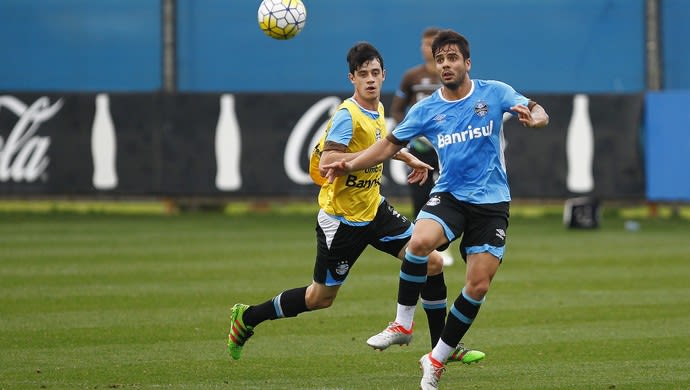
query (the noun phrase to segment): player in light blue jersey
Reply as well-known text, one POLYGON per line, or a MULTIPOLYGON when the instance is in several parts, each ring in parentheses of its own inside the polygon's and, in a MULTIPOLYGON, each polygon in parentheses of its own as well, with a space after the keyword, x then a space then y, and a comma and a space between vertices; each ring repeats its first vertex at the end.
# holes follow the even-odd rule
POLYGON ((422 134, 431 142, 439 156, 440 164, 440 175, 431 193, 449 193, 459 200, 477 204, 496 203, 510 201, 510 195, 502 150, 503 136, 501 130, 504 112, 510 112, 512 106, 519 105, 527 106, 529 100, 518 93, 510 86, 502 82, 489 80, 470 80, 469 95, 457 100, 450 100, 445 97, 442 89, 437 90, 427 99, 412 107, 405 118, 392 133, 396 140, 406 140, 422 134))
MULTIPOLYGON (((394 131, 349 162, 341 161, 324 166, 330 180, 353 171, 376 165, 394 155, 410 140, 424 135, 433 145, 439 157, 439 177, 427 202, 418 216, 400 271, 399 296, 419 298, 429 254, 436 249, 443 249, 459 237, 461 254, 466 263, 466 281, 450 310, 440 340, 430 353, 424 355, 419 361, 423 371, 421 389, 436 389, 446 363, 476 317, 503 258, 508 224, 510 193, 502 149, 503 138, 501 125, 504 112, 512 114, 526 127, 541 128, 548 124, 549 118, 543 107, 525 97, 506 84, 498 81, 472 80, 469 76, 471 65, 469 43, 463 36, 451 30, 444 30, 435 37, 432 46, 437 71, 441 78, 442 87, 431 96, 415 104, 394 131)), ((395 323, 410 324, 416 307, 398 305, 395 323)))

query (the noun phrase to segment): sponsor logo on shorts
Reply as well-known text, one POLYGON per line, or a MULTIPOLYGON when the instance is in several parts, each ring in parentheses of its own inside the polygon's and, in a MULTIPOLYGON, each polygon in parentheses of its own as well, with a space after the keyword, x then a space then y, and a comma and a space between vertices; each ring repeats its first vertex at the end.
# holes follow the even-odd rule
POLYGON ((428 206, 436 206, 440 204, 441 203, 441 199, 438 197, 433 197, 429 199, 426 204, 428 206))
POLYGON ((347 274, 347 273, 349 270, 349 266, 348 262, 343 260, 344 261, 339 261, 337 265, 335 270, 336 274, 341 276, 347 274))
POLYGON ((391 214, 396 218, 401 219, 404 221, 407 219, 406 217, 402 215, 390 205, 388 205, 388 209, 391 214))
POLYGON ((505 240, 506 234, 504 230, 499 228, 500 229, 496 229, 496 236, 502 240, 505 240))

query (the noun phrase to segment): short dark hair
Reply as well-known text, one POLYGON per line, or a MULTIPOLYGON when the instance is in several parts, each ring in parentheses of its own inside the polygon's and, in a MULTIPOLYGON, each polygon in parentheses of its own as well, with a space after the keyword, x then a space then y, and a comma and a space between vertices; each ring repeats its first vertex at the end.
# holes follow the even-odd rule
POLYGON ((347 56, 347 60, 349 67, 349 72, 353 74, 363 65, 367 62, 376 59, 379 61, 382 69, 384 69, 384 62, 382 57, 376 48, 368 42, 359 42, 352 47, 348 52, 347 56))
POLYGON ((434 57, 439 49, 448 45, 457 45, 465 60, 470 58, 470 49, 468 40, 462 35, 450 29, 446 29, 439 32, 434 39, 432 45, 432 52, 434 57))
POLYGON ((422 37, 424 38, 433 37, 438 34, 439 31, 441 31, 439 28, 435 27, 427 27, 422 33, 422 37))

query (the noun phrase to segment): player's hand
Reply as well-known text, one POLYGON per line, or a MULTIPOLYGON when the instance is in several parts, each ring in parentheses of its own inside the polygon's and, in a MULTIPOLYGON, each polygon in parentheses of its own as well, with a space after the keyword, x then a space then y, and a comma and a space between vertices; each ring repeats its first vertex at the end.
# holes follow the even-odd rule
POLYGON ((326 177, 329 183, 333 183, 336 177, 341 176, 348 174, 351 170, 351 164, 344 160, 343 160, 321 165, 319 169, 320 173, 323 177, 326 177))
POLYGON ((420 186, 424 184, 428 178, 429 174, 429 170, 425 168, 416 168, 418 169, 413 169, 408 176, 408 183, 413 184, 418 182, 420 186))
POLYGON ((529 127, 533 127, 536 123, 532 116, 531 110, 527 106, 521 105, 516 105, 511 107, 511 110, 517 114, 518 119, 524 126, 529 127))
POLYGON ((406 163, 412 170, 408 177, 408 183, 419 183, 420 186, 424 184, 428 178, 429 174, 429 171, 434 169, 432 166, 422 161, 410 154, 410 159, 406 163))

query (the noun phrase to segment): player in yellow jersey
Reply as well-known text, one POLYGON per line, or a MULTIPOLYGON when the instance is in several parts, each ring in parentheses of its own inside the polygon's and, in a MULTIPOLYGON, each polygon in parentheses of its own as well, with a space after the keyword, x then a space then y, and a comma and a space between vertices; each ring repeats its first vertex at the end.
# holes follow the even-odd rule
MULTIPOLYGON (((317 255, 311 285, 286 290, 263 303, 256 305, 235 304, 232 309, 230 330, 228 337, 228 351, 234 359, 239 359, 244 345, 253 334, 256 326, 267 320, 294 317, 301 313, 330 307, 356 261, 368 245, 403 260, 406 247, 413 229, 412 223, 393 208, 380 193, 383 164, 353 172, 330 183, 321 176, 320 165, 354 158, 377 141, 387 136, 383 106, 380 101, 381 87, 385 77, 382 57, 372 45, 362 41, 348 51, 349 78, 354 87, 354 95, 343 102, 331 119, 312 156, 309 174, 321 188, 318 198, 320 209, 317 218, 317 255)), ((442 258, 436 251, 429 256, 429 263, 419 264, 404 260, 400 274, 413 274, 407 270, 424 267, 426 286, 421 295, 423 304, 429 320, 432 346, 438 341, 446 317, 446 288, 442 271, 442 258)), ((409 344, 412 337, 412 323, 406 324, 392 324, 386 340, 369 340, 368 345, 382 350, 393 344, 409 344)), ((404 150, 393 157, 408 164, 412 170, 408 178, 411 183, 423 183, 428 177, 429 166, 404 150)), ((415 304, 417 297, 398 295, 398 308, 405 308, 415 304)))

